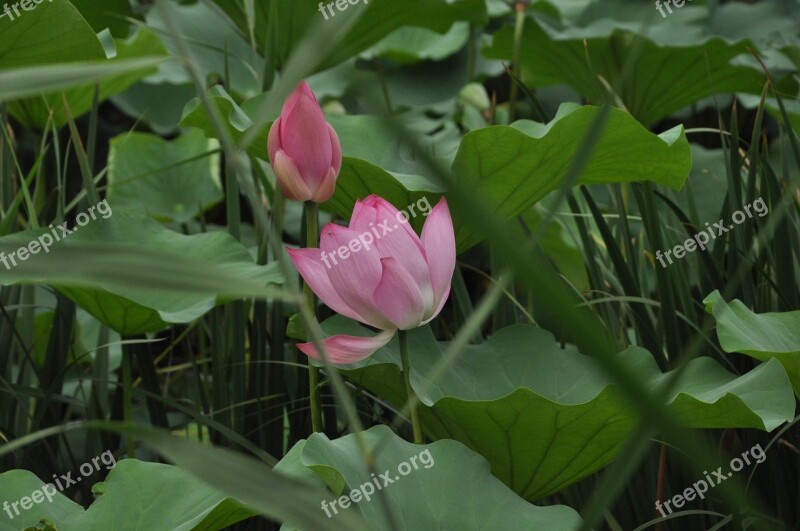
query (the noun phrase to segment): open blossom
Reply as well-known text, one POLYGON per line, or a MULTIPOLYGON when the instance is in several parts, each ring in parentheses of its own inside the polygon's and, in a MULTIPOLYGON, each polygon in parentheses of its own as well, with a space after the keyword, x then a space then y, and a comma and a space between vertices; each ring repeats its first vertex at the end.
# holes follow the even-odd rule
MULTIPOLYGON (((338 313, 381 330, 380 334, 372 338, 343 335, 332 336, 323 342, 332 362, 339 364, 353 363, 366 358, 388 343, 398 329, 407 330, 426 324, 439 314, 449 295, 456 256, 454 230, 447 203, 444 198, 432 209, 426 220, 420 237, 391 203, 373 194, 362 201, 357 201, 348 228, 330 223, 323 228, 320 247, 288 251, 301 276, 324 303, 338 313), (355 241, 359 252, 353 252, 331 268, 323 264, 323 252, 332 255, 343 247, 352 248, 355 241), (373 233, 381 226, 383 234, 366 244, 365 235, 373 233)), ((298 348, 308 356, 320 359, 314 343, 298 344, 298 348)))
POLYGON ((272 125, 268 139, 268 150, 271 164, 278 179, 279 186, 286 197, 294 200, 303 201, 325 202, 334 194, 336 180, 341 169, 342 159, 341 146, 337 135, 333 128, 327 123, 315 96, 304 80, 298 86, 285 103, 280 116, 272 125))

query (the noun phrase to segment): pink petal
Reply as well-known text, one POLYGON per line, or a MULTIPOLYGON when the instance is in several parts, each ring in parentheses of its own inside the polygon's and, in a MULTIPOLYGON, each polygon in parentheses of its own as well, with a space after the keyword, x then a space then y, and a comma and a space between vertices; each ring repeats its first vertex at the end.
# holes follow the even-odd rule
POLYGON ((426 220, 423 228, 421 240, 425 249, 433 291, 435 296, 434 311, 427 319, 437 316, 447 299, 449 293, 456 260, 456 246, 453 225, 446 199, 442 197, 440 201, 431 211, 426 220))
POLYGON ((374 194, 371 194, 364 199, 363 202, 365 205, 372 206, 374 207, 379 201, 383 201, 383 199, 378 196, 374 194))
POLYGON ((315 95, 306 81, 302 80, 297 86, 296 90, 305 95, 311 98, 315 101, 317 100, 315 95))
POLYGON ((313 193, 311 200, 318 203, 326 202, 332 197, 335 191, 337 176, 337 174, 332 167, 327 176, 313 193))
POLYGON ((361 321, 372 326, 383 329, 393 328, 392 322, 380 313, 373 302, 372 295, 381 278, 382 270, 380 255, 375 247, 371 246, 367 249, 363 247, 356 252, 351 249, 358 249, 360 235, 351 229, 329 223, 323 228, 320 248, 330 255, 335 264, 327 271, 334 288, 342 300, 362 317, 361 321))
POLYGON ((377 208, 384 207, 388 212, 381 211, 382 217, 381 221, 385 218, 390 218, 397 222, 398 227, 403 230, 403 232, 409 236, 411 240, 415 242, 424 256, 424 249, 418 236, 411 225, 394 205, 379 196, 369 196, 375 198, 372 203, 377 208))
POLYGON ((381 279, 373 295, 376 306, 385 314, 398 329, 405 330, 415 328, 420 325, 425 313, 426 307, 422 294, 408 271, 403 267, 398 259, 390 257, 381 259, 383 270, 381 279))
POLYGON ((377 211, 373 206, 368 204, 364 201, 357 200, 353 210, 349 224, 349 228, 360 234, 371 232, 376 223, 377 211))
POLYGON ((403 224, 398 221, 398 210, 382 199, 376 203, 377 215, 377 231, 376 244, 380 252, 381 257, 392 257, 398 260, 402 267, 410 274, 410 278, 421 292, 425 306, 431 311, 434 307, 434 292, 432 287, 430 274, 424 250, 419 238, 408 224, 403 224))
POLYGON ((292 112, 299 101, 304 98, 310 98, 317 102, 316 97, 313 92, 305 81, 301 81, 295 89, 289 96, 284 104, 281 114, 283 116, 290 114, 292 112))
POLYGON ((273 124, 271 127, 268 138, 268 152, 271 163, 274 163, 276 154, 279 149, 281 149, 280 135, 281 123, 281 118, 279 117, 273 124))
MULTIPOLYGON (((326 352, 330 361, 335 364, 349 364, 362 361, 387 344, 395 334, 396 330, 387 330, 372 338, 343 335, 336 335, 322 341, 326 352)), ((314 359, 322 360, 314 343, 303 343, 296 345, 303 353, 314 359)))
POLYGON ((289 112, 281 114, 283 119, 280 135, 282 147, 296 162, 299 170, 310 187, 314 188, 318 187, 327 175, 332 165, 333 155, 333 147, 331 141, 330 127, 326 121, 319 105, 315 99, 305 94, 300 94, 289 112))
POLYGON ((369 202, 373 206, 377 208, 382 207, 382 209, 386 211, 386 215, 394 221, 398 220, 397 219, 397 215, 399 211, 392 203, 381 197, 374 194, 372 194, 365 199, 365 202, 369 202))
POLYGON ((287 198, 300 201, 305 201, 311 199, 312 194, 308 187, 305 183, 294 161, 282 150, 278 150, 275 155, 272 165, 283 193, 287 198))
POLYGON ((363 322, 363 318, 354 310, 347 305, 339 296, 333 287, 328 275, 328 267, 326 263, 333 267, 329 257, 324 261, 321 255, 321 249, 312 248, 304 249, 287 249, 288 254, 302 277, 322 302, 334 311, 349 318, 363 322))
POLYGON ((342 150, 340 142, 337 134, 333 127, 329 123, 328 125, 332 150, 332 158, 331 165, 335 172, 337 176, 341 170, 342 160, 342 150))

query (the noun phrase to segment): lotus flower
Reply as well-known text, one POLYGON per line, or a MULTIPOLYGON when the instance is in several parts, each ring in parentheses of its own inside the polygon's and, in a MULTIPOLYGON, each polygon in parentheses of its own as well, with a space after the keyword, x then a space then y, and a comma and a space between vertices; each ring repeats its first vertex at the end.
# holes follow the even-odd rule
POLYGON ((272 125, 268 139, 268 150, 271 163, 282 191, 286 197, 300 201, 326 202, 333 195, 336 181, 342 164, 341 146, 337 135, 333 128, 327 123, 315 96, 304 80, 298 86, 285 103, 280 116, 272 125))
MULTIPOLYGON (((449 295, 456 255, 454 231, 447 203, 444 198, 429 212, 420 238, 407 223, 407 218, 385 199, 372 195, 361 201, 357 201, 348 227, 332 224, 326 225, 322 231, 320 248, 288 250, 290 257, 305 281, 325 304, 338 313, 383 331, 373 338, 342 335, 333 336, 323 341, 331 362, 338 364, 348 364, 363 360, 388 343, 397 330, 408 330, 426 324, 439 314, 449 295)), ((314 343, 302 343, 297 347, 309 357, 320 359, 314 343)))

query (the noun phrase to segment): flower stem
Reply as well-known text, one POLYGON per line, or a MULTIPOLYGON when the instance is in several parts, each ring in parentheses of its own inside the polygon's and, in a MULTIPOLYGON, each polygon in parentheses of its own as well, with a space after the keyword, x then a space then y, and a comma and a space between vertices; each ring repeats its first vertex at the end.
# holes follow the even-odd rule
MULTIPOLYGON (((123 419, 127 425, 133 423, 132 389, 131 358, 130 345, 124 343, 122 358, 121 357, 123 386, 123 419)), ((135 458, 135 445, 132 435, 126 431, 124 438, 126 453, 126 457, 131 458, 135 458)))
POLYGON ((408 345, 407 331, 399 330, 399 337, 403 378, 409 403, 413 404, 410 410, 410 414, 413 428, 413 442, 416 444, 424 444, 424 439, 417 406, 418 401, 416 397, 410 381, 410 373, 411 367, 409 346, 408 345))
MULTIPOLYGON (((312 428, 314 432, 322 432, 322 412, 321 408, 319 383, 320 379, 320 371, 312 362, 310 357, 308 361, 309 375, 309 387, 312 428)), ((305 201, 304 206, 306 225, 306 248, 312 248, 318 246, 318 205, 311 201, 305 201)), ((316 303, 314 293, 308 284, 304 281, 303 288, 306 302, 312 312, 316 315, 316 303)))
MULTIPOLYGON (((524 28, 527 2, 520 0, 514 4, 516 13, 512 57, 512 68, 517 79, 521 79, 521 67, 520 62, 523 32, 524 28)), ((508 120, 509 125, 514 121, 518 96, 518 86, 515 80, 511 79, 508 120)))

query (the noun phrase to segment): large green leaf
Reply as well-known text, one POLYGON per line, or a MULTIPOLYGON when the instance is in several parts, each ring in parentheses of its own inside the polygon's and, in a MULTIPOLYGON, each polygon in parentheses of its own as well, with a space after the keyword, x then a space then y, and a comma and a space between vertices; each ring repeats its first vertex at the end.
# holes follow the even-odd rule
POLYGON ((370 59, 379 57, 403 64, 426 60, 438 61, 455 53, 465 45, 469 36, 469 24, 459 22, 453 25, 447 33, 442 35, 424 28, 406 27, 398 29, 377 44, 361 54, 362 57, 370 59))
MULTIPOLYGON (((363 10, 360 18, 343 40, 330 49, 319 52, 327 59, 322 61, 319 70, 333 66, 352 57, 374 45, 398 28, 411 26, 429 29, 441 34, 446 33, 455 21, 463 21, 479 25, 486 19, 485 0, 407 0, 401 3, 394 0, 362 0, 355 4, 345 4, 348 11, 363 10)), ((334 7, 334 16, 327 15, 327 20, 320 10, 320 2, 316 0, 296 0, 290 3, 280 0, 267 0, 254 2, 254 26, 251 33, 246 14, 246 0, 224 0, 215 2, 238 26, 243 35, 252 35, 260 51, 274 54, 280 66, 284 63, 308 31, 326 24, 336 24, 339 11, 334 7), (270 27, 269 20, 278 21, 270 27)), ((341 21, 345 16, 338 16, 341 21)))
MULTIPOLYGON (((177 467, 128 459, 120 462, 110 473, 106 481, 93 487, 102 493, 87 511, 59 492, 55 493, 52 503, 46 500, 10 520, 5 512, 0 520, 0 530, 16 530, 26 526, 34 526, 43 518, 53 522, 59 530, 108 529, 192 529, 217 530, 257 514, 223 495, 214 489, 196 481, 191 475, 177 467), (181 492, 180 500, 163 494, 181 492)), ((42 488, 43 482, 29 471, 15 470, 0 475, 0 491, 9 494, 9 499, 16 501, 42 488)))
MULTIPOLYGON (((47 254, 32 255, 1 275, 0 282, 5 285, 16 283, 44 283, 57 286, 96 318, 121 334, 135 334, 158 330, 168 323, 188 323, 210 310, 221 297, 273 294, 264 287, 271 283, 281 283, 277 262, 266 266, 258 266, 246 249, 225 232, 214 232, 187 236, 172 231, 147 218, 119 209, 106 219, 100 217, 54 245, 47 254)), ((21 232, 0 239, 0 250, 8 254, 42 234, 42 230, 21 232)))
POLYGON ((218 203, 223 197, 219 174, 219 154, 207 154, 217 148, 217 142, 206 139, 202 132, 193 130, 168 143, 157 135, 142 133, 126 133, 111 139, 108 168, 109 187, 108 198, 115 206, 180 223, 188 222, 203 210, 218 203))
MULTIPOLYGON (((46 125, 51 114, 56 126, 61 126, 67 123, 67 115, 63 100, 65 96, 70 112, 75 119, 89 111, 92 106, 95 88, 91 78, 78 85, 61 92, 16 101, 9 105, 10 112, 24 125, 41 129, 46 125)), ((103 62, 111 68, 138 60, 151 61, 136 69, 124 69, 114 75, 107 76, 99 82, 98 101, 101 102, 110 96, 124 90, 143 77, 156 70, 153 59, 166 57, 166 51, 154 32, 142 29, 129 41, 116 40, 116 56, 103 62)), ((47 87, 40 87, 40 92, 44 93, 48 92, 47 87)))
MULTIPOLYGON (((213 488, 198 482, 192 475, 175 466, 125 459, 110 472, 106 481, 95 485, 92 489, 101 493, 88 510, 72 502, 62 493, 56 492, 51 503, 45 497, 40 504, 34 504, 31 509, 9 519, 7 513, 0 513, 0 531, 14 531, 38 524, 41 519, 47 519, 62 531, 81 531, 89 529, 126 530, 201 530, 212 531, 224 528, 258 513, 243 506, 213 488)), ((0 490, 6 499, 13 502, 42 489, 43 482, 30 472, 23 470, 13 470, 0 475, 0 490)), ((75 474, 72 479, 82 480, 81 474, 75 474)))
POLYGON ((684 188, 679 191, 670 191, 669 195, 674 198, 675 202, 694 220, 699 224, 707 220, 718 219, 725 203, 727 196, 728 182, 726 172, 726 157, 721 149, 708 149, 696 144, 692 144, 692 170, 684 188))
MULTIPOLYGON (((264 60, 250 45, 246 37, 233 31, 227 18, 209 2, 196 2, 189 5, 169 4, 173 23, 179 35, 185 40, 184 44, 194 59, 196 66, 205 79, 220 79, 231 93, 253 96, 262 92, 260 76, 264 70, 264 60)), ((148 12, 146 18, 148 26, 163 35, 163 43, 172 54, 180 55, 181 51, 159 10, 152 9, 148 12)), ((188 83, 192 81, 183 67, 176 63, 174 67, 163 73, 174 83, 183 81, 188 83)))
POLYGON ((55 0, 51 2, 42 2, 29 11, 18 9, 19 15, 11 19, 7 14, 0 18, 0 69, 74 61, 84 61, 105 58, 105 52, 95 33, 75 7, 68 0, 55 0))
MULTIPOLYGON (((228 133, 238 145, 249 129, 254 126, 252 118, 234 100, 222 86, 216 86, 209 89, 208 96, 211 102, 216 106, 228 133)), ((210 138, 219 138, 211 118, 199 98, 195 97, 189 101, 186 105, 179 125, 183 127, 195 127, 201 129, 210 138)), ((267 141, 270 126, 262 127, 259 134, 246 151, 252 156, 268 162, 267 141)))
MULTIPOLYGON (((561 220, 555 219, 553 223, 548 224, 543 233, 539 242, 541 249, 552 262, 554 266, 577 291, 584 292, 590 290, 590 284, 586 268, 584 255, 563 225, 561 220)), ((530 209, 522 216, 532 233, 536 233, 542 227, 543 215, 537 208, 530 209)), ((522 240, 525 236, 519 228, 518 237, 522 240)))
POLYGON ((107 28, 115 38, 123 38, 128 35, 131 24, 128 19, 136 17, 129 0, 70 0, 97 33, 107 28))
POLYGON ((796 395, 800 398, 800 311, 784 312, 774 312, 759 314, 754 313, 738 300, 727 303, 716 289, 703 301, 708 312, 713 314, 717 323, 717 334, 722 348, 727 352, 736 352, 744 354, 761 361, 769 361, 774 358, 782 364, 790 378, 796 395))
MULTIPOLYGON (((37 3, 31 11, 20 10, 20 16, 11 20, 7 15, 0 18, 0 98, 4 101, 62 90, 77 86, 82 88, 67 92, 67 97, 74 115, 81 114, 90 108, 93 95, 92 83, 103 79, 100 94, 102 99, 115 92, 122 90, 149 71, 159 62, 156 58, 163 55, 163 50, 152 33, 141 32, 137 39, 129 43, 120 41, 116 43, 117 57, 107 61, 105 51, 93 29, 68 0, 37 3)), ((37 98, 12 106, 11 111, 23 124, 44 127, 51 106, 55 109, 55 122, 60 125, 66 121, 60 95, 51 97, 46 103, 37 98)))
POLYGON ((13 503, 21 500, 25 496, 29 497, 36 491, 41 489, 44 482, 27 470, 11 470, 0 474, 0 490, 3 500, 11 504, 10 510, 12 518, 10 518, 8 512, 0 510, 0 531, 18 531, 27 527, 36 525, 42 519, 46 519, 54 523, 60 523, 70 518, 84 513, 84 508, 73 502, 62 494, 58 493, 52 497, 52 502, 44 500, 27 511, 23 511, 23 507, 16 505, 21 515, 16 515, 13 503))
POLYGON ((130 117, 148 125, 150 130, 163 136, 169 137, 177 131, 184 107, 190 100, 196 96, 196 92, 190 84, 178 85, 166 82, 151 83, 146 79, 136 83, 121 93, 110 98, 114 105, 124 112, 130 117))
MULTIPOLYGON (((765 83, 764 74, 751 67, 731 64, 733 59, 748 52, 754 45, 747 41, 731 43, 719 38, 713 38, 697 44, 661 44, 630 30, 608 25, 589 29, 574 28, 560 33, 533 18, 527 18, 523 36, 521 61, 525 84, 539 87, 565 83, 594 103, 616 103, 616 98, 609 93, 609 87, 619 88, 616 94, 629 112, 644 124, 649 125, 709 95, 730 92, 760 93, 765 83)), ((483 50, 484 55, 492 58, 508 60, 512 58, 513 28, 506 26, 496 33, 491 45, 483 50)))
MULTIPOLYGON (((401 529, 439 529, 444 523, 447 529, 469 530, 506 529, 559 531, 576 529, 580 522, 578 514, 567 506, 536 507, 521 499, 492 475, 486 461, 456 441, 444 440, 421 446, 404 441, 385 426, 376 426, 361 434, 370 448, 377 448, 374 469, 381 473, 389 472, 388 477, 392 482, 368 500, 362 496, 347 511, 359 510, 374 529, 392 529, 382 502, 377 497, 383 495, 401 529)), ((366 470, 354 434, 332 441, 322 434, 314 434, 308 440, 300 441, 276 467, 278 471, 308 480, 311 470, 334 491, 327 502, 372 483, 372 478, 366 470)), ((332 519, 339 517, 328 507, 332 519)))
MULTIPOLYGON (((326 494, 324 489, 305 481, 299 481, 272 470, 278 460, 254 446, 250 449, 261 459, 244 455, 231 449, 214 447, 148 427, 138 425, 95 421, 83 424, 73 423, 49 428, 12 441, 0 447, 0 457, 6 456, 37 441, 51 436, 85 429, 109 431, 133 437, 205 484, 261 514, 272 517, 279 522, 290 520, 299 524, 304 529, 312 529, 320 531, 364 531, 368 529, 362 518, 353 514, 343 515, 335 521, 307 509, 317 505, 326 494)), ((208 529, 219 529, 225 526, 223 522, 208 529)))
MULTIPOLYGON (((424 136, 426 123, 413 120, 404 120, 403 125, 419 135, 418 146, 398 142, 396 135, 392 135, 392 123, 379 116, 356 116, 332 115, 327 118, 339 135, 344 159, 334 195, 323 207, 334 212, 345 219, 349 219, 357 199, 376 194, 388 200, 401 210, 425 197, 432 206, 441 195, 442 189, 425 177, 426 171, 415 151, 426 150, 429 156, 442 159, 448 165, 452 159, 458 140, 458 136, 453 137, 448 130, 428 138, 424 136)), ((417 230, 424 219, 417 217, 411 220, 417 230)))
MULTIPOLYGON (((413 368, 410 380, 422 403, 421 414, 427 435, 435 439, 454 438, 489 459, 494 474, 527 500, 535 500, 558 491, 606 466, 614 457, 636 423, 636 411, 593 358, 579 354, 573 348, 562 350, 549 332, 531 326, 517 325, 499 330, 484 344, 468 346, 454 367, 427 391, 422 387, 425 377, 440 358, 447 344, 437 343, 428 327, 409 332, 413 368)), ((794 417, 795 402, 785 370, 775 360, 739 377, 729 373, 708 357, 692 360, 666 402, 682 423, 691 428, 755 428, 769 431, 794 417)), ((343 375, 400 408, 406 399, 400 373, 401 361, 396 339, 366 361, 342 368, 343 375)), ((619 354, 622 362, 635 369, 650 390, 663 386, 668 374, 661 373, 651 355, 641 348, 633 347, 619 354)), ((328 334, 375 335, 358 325, 338 315, 323 323, 328 334)))
MULTIPOLYGON (((485 203, 488 210, 495 212, 499 220, 509 220, 523 212, 550 192, 560 187, 578 150, 579 139, 584 137, 601 110, 595 107, 564 104, 553 121, 545 125, 529 121, 520 121, 510 126, 489 127, 468 133, 462 141, 452 169, 462 185, 485 203)), ((610 108, 610 115, 590 157, 576 184, 597 184, 642 181, 651 181, 679 190, 690 171, 692 161, 689 146, 682 125, 657 135, 652 134, 626 112, 610 108)), ((477 243, 483 235, 457 212, 453 212, 457 243, 462 251, 477 243)))

